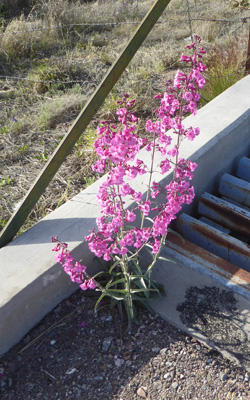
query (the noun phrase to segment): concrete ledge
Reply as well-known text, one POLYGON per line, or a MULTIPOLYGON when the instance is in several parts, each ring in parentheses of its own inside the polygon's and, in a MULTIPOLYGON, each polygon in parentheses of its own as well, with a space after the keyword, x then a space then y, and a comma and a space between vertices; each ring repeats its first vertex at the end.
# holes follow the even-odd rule
MULTIPOLYGON (((0 354, 6 352, 15 344, 50 311, 61 301, 77 289, 75 285, 71 284, 59 265, 54 262, 54 255, 51 251, 50 237, 57 235, 64 241, 68 242, 70 250, 77 259, 83 259, 84 264, 89 265, 89 272, 94 273, 98 265, 93 256, 88 249, 86 243, 82 243, 83 238, 95 225, 95 220, 99 213, 99 207, 96 201, 98 187, 103 178, 95 183, 45 218, 28 231, 0 250, 0 354)), ((226 172, 233 173, 240 158, 249 155, 250 139, 250 111, 249 107, 250 75, 229 89, 206 106, 199 110, 196 117, 188 117, 184 124, 201 127, 201 135, 193 142, 183 143, 180 155, 198 163, 198 167, 194 180, 194 185, 196 189, 197 199, 192 206, 185 208, 184 212, 196 212, 198 198, 205 191, 210 191, 213 187, 217 187, 222 174, 226 172)), ((134 183, 134 188, 146 193, 146 183, 141 181, 139 177, 134 183)), ((141 158, 146 162, 150 162, 149 153, 142 149, 141 158)), ((170 181, 171 175, 166 175, 160 182, 165 185, 170 181)), ((132 204, 128 200, 127 207, 132 204)))

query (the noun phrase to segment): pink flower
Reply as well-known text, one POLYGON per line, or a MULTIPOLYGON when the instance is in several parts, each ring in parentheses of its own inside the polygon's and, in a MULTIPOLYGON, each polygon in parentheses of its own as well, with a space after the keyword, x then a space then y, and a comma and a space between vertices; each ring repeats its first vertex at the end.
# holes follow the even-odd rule
POLYGON ((89 289, 95 289, 97 287, 92 277, 87 283, 88 290, 89 289))
POLYGON ((60 263, 62 263, 64 260, 66 256, 62 250, 61 252, 55 255, 55 260, 60 263))
POLYGON ((126 221, 131 222, 135 221, 136 219, 136 215, 132 212, 128 210, 126 212, 126 221))
POLYGON ((141 203, 140 203, 138 207, 142 212, 144 216, 148 216, 148 215, 150 211, 150 201, 146 201, 141 203))
POLYGON ((129 185, 125 183, 124 182, 120 188, 119 194, 121 194, 123 196, 129 195, 133 195, 134 191, 130 186, 131 185, 129 185))
POLYGON ((155 239, 153 246, 152 253, 153 254, 155 254, 159 251, 161 243, 159 240, 155 239))
POLYGON ((81 290, 85 291, 86 290, 88 289, 88 285, 86 279, 80 286, 81 290))

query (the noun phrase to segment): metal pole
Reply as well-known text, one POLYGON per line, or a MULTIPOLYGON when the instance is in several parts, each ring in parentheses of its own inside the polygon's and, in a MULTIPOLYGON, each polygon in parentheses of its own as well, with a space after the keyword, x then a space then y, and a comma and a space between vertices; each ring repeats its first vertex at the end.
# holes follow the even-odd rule
POLYGON ((27 193, 19 207, 12 216, 3 230, 0 239, 0 248, 10 242, 17 233, 24 222, 57 171, 67 156, 72 150, 74 145, 82 134, 97 111, 100 107, 111 90, 141 45, 171 0, 157 0, 153 5, 118 58, 116 62, 112 65, 110 69, 73 124, 71 128, 59 145, 44 168, 39 175, 30 189, 27 193))

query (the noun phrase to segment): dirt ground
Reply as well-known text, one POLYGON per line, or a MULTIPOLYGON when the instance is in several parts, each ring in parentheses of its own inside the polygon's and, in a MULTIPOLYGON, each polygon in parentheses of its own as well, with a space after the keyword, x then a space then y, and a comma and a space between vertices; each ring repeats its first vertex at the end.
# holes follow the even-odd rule
POLYGON ((138 325, 134 325, 131 336, 126 333, 126 323, 121 323, 118 313, 104 308, 94 315, 93 308, 96 300, 92 297, 84 297, 82 291, 78 291, 68 299, 64 301, 41 321, 21 342, 0 358, 0 399, 5 400, 49 400, 53 399, 114 400, 150 399, 155 400, 182 399, 203 400, 250 400, 249 374, 244 370, 207 347, 167 323, 156 315, 154 316, 143 310, 138 312, 138 325))

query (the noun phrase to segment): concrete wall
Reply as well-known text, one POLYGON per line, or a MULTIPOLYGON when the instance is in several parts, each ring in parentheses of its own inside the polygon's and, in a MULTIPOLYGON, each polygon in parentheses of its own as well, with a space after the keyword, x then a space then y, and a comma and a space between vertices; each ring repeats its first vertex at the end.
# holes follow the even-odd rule
MULTIPOLYGON (((99 265, 83 240, 85 235, 95 226, 95 219, 99 214, 99 207, 96 201, 98 186, 105 177, 92 185, 45 218, 28 231, 0 250, 0 354, 4 353, 15 344, 50 311, 60 302, 76 290, 78 286, 72 284, 60 266, 54 262, 54 255, 51 251, 53 245, 50 241, 51 236, 58 235, 61 240, 69 243, 69 248, 75 258, 82 259, 84 264, 88 265, 90 273, 94 273, 99 265)), ((250 75, 226 91, 200 110, 195 117, 188 117, 185 121, 186 126, 199 126, 201 130, 200 136, 193 142, 184 142, 180 155, 198 163, 198 168, 193 182, 196 190, 197 198, 205 191, 212 191, 213 187, 218 185, 219 179, 224 172, 232 172, 237 164, 238 159, 243 155, 250 155, 250 75)), ((134 183, 134 189, 146 192, 146 183, 139 177, 134 183)), ((140 157, 146 162, 150 163, 149 153, 142 149, 140 157)), ((196 210, 197 200, 187 210, 193 214, 196 210)), ((166 175, 160 182, 166 185, 170 179, 170 175, 166 175)), ((128 201, 127 206, 131 205, 128 201)))

